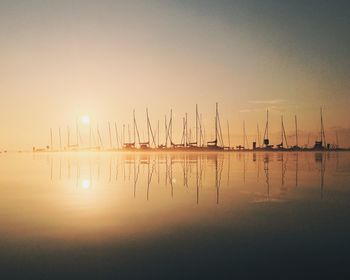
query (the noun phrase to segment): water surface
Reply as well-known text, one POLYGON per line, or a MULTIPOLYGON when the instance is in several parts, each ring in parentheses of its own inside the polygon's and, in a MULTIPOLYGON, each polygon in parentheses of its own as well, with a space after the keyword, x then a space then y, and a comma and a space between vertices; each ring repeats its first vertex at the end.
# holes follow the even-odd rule
POLYGON ((188 278, 199 279, 269 276, 272 272, 277 279, 292 279, 299 275, 311 278, 318 276, 342 277, 349 258, 350 210, 350 153, 313 153, 309 152, 289 153, 260 153, 148 153, 101 153, 9 154, 0 156, 0 259, 1 273, 9 278, 35 279, 72 278, 93 279, 188 278))

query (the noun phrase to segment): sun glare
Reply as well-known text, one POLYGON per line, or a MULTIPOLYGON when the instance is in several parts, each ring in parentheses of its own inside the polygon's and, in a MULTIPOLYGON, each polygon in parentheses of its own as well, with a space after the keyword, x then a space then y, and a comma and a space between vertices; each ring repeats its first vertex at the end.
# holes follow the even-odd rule
POLYGON ((90 188, 90 180, 83 180, 82 182, 82 186, 85 190, 86 189, 90 188))
POLYGON ((81 117, 81 122, 85 125, 89 125, 91 120, 90 121, 90 117, 87 115, 85 115, 81 117))

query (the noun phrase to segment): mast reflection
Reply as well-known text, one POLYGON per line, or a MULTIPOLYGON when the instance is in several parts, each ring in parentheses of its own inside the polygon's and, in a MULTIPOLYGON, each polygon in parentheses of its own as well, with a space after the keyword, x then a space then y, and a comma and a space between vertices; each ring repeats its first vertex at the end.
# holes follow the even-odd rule
MULTIPOLYGON (((223 188, 230 192, 238 191, 255 197, 254 201, 266 202, 286 200, 289 196, 289 185, 299 186, 299 171, 308 170, 315 175, 306 179, 316 179, 316 169, 312 169, 309 159, 311 154, 301 157, 300 153, 255 153, 251 154, 239 153, 235 155, 220 153, 195 153, 191 154, 171 153, 150 154, 146 153, 132 154, 116 153, 109 154, 104 157, 90 155, 80 156, 47 156, 49 178, 53 183, 57 181, 68 182, 76 188, 93 189, 103 186, 107 187, 130 186, 132 196, 144 198, 147 202, 151 200, 153 192, 163 192, 163 187, 169 198, 174 199, 177 191, 193 197, 193 202, 199 205, 203 197, 202 192, 206 195, 215 189, 215 198, 212 202, 219 205, 224 197, 221 193, 223 188), (260 172, 264 174, 264 180, 260 180, 260 172), (222 178, 224 172, 225 182, 222 186, 222 178), (300 168, 300 158, 304 159, 300 168), (90 182, 87 188, 86 179, 90 182), (294 181, 288 185, 288 180, 294 181), (142 190, 142 196, 137 194, 142 190)), ((314 153, 317 170, 320 170, 321 199, 324 197, 324 180, 326 164, 326 159, 330 161, 334 159, 336 169, 340 169, 338 157, 330 157, 322 153, 314 153)))

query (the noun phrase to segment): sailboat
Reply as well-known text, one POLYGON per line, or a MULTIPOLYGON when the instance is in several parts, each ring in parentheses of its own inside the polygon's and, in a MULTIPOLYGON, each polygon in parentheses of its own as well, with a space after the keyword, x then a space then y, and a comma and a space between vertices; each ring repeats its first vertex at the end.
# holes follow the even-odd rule
MULTIPOLYGON (((136 132, 137 126, 135 114, 135 110, 133 110, 133 133, 134 139, 133 137, 133 142, 131 142, 130 137, 130 131, 128 128, 129 140, 130 141, 126 142, 124 140, 123 138, 123 150, 132 150, 136 149, 136 132)), ((123 131, 123 136, 125 136, 125 131, 123 131)), ((125 130, 125 125, 124 128, 123 130, 125 130)))
POLYGON ((223 141, 222 137, 220 121, 219 116, 218 107, 218 103, 216 103, 216 107, 215 124, 215 139, 207 142, 207 149, 210 150, 223 150, 223 141))
POLYGON ((325 133, 323 121, 323 111, 321 106, 320 111, 320 139, 315 141, 315 146, 314 144, 313 150, 326 150, 327 148, 325 133))

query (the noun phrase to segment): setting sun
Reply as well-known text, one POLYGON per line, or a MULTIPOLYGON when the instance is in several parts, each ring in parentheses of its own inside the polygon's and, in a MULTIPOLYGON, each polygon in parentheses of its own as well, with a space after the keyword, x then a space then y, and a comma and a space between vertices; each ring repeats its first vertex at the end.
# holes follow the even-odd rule
POLYGON ((89 125, 91 121, 89 116, 87 115, 85 115, 81 117, 81 122, 85 125, 89 125))
POLYGON ((86 189, 90 188, 90 180, 85 179, 85 180, 82 181, 82 186, 85 190, 86 189))

